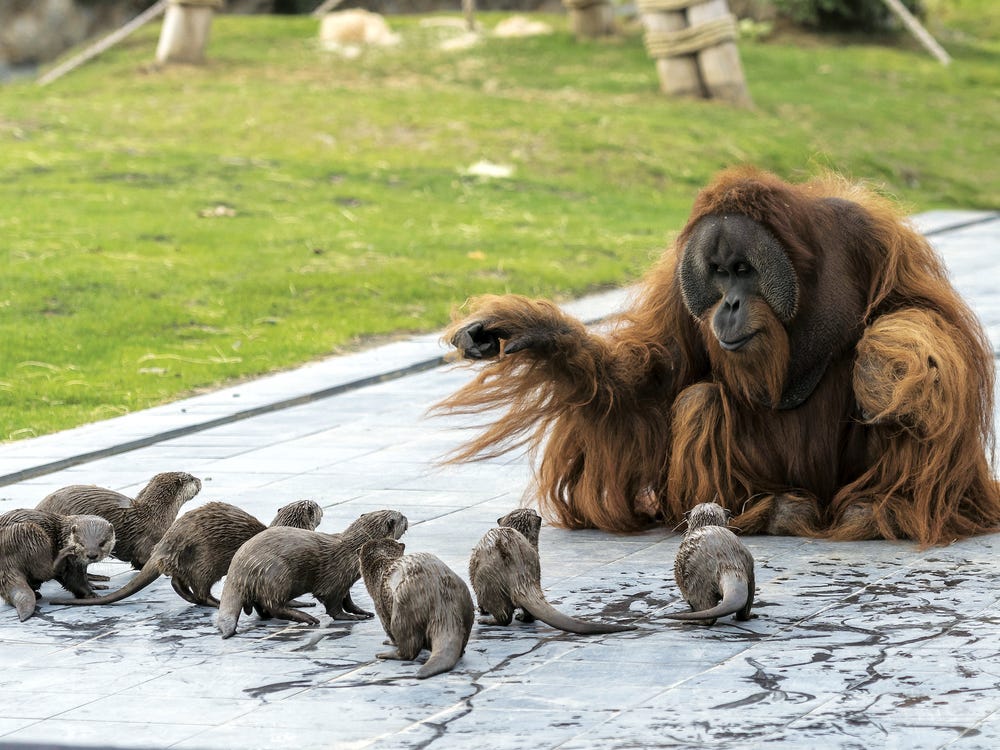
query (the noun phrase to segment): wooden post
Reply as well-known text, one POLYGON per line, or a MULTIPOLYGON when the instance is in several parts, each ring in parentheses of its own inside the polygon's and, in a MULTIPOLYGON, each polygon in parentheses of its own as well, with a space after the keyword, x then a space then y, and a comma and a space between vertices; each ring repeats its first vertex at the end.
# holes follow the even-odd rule
MULTIPOLYGON (((659 78, 661 91, 666 94, 672 96, 703 98, 707 96, 699 74, 697 58, 693 55, 679 55, 675 56, 655 57, 655 63, 659 78)), ((640 3, 641 20, 647 33, 676 32, 686 28, 687 20, 683 10, 650 9, 643 12, 644 5, 640 3)))
POLYGON ((476 4, 475 0, 462 0, 461 2, 463 13, 466 23, 466 28, 468 32, 474 32, 476 28, 475 16, 476 4))
MULTIPOLYGON (((739 106, 751 106, 752 102, 747 88, 735 39, 729 40, 707 47, 698 52, 698 63, 702 79, 710 97, 723 99, 739 106)), ((687 16, 689 26, 695 28, 730 18, 727 0, 710 0, 701 4, 690 6, 687 16)))
POLYGON ((223 7, 223 0, 170 0, 166 11, 156 52, 156 61, 161 64, 172 63, 189 63, 198 64, 204 62, 211 25, 215 10, 223 7))
POLYGON ((572 30, 578 39, 602 37, 614 33, 614 21, 613 10, 608 0, 561 0, 568 11, 572 30))
POLYGON ((727 0, 639 0, 639 9, 644 27, 647 52, 655 59, 662 90, 668 94, 678 96, 703 96, 722 99, 739 106, 752 106, 735 42, 736 36, 736 19, 729 13, 727 0))

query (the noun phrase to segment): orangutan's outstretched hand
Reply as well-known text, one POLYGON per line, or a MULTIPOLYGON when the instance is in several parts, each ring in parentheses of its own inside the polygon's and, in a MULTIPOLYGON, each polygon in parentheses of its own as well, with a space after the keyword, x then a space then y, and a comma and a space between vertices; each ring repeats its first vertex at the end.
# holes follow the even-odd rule
POLYGON ((552 303, 514 295, 495 296, 486 295, 472 300, 469 315, 453 324, 445 334, 445 339, 460 352, 463 359, 486 360, 529 349, 536 350, 540 355, 556 349, 576 348, 585 336, 583 325, 567 317, 552 303))
POLYGON ((450 342, 467 359, 487 359, 527 349, 536 343, 535 337, 526 332, 512 337, 509 331, 493 326, 490 321, 477 320, 465 325, 452 335, 450 342))

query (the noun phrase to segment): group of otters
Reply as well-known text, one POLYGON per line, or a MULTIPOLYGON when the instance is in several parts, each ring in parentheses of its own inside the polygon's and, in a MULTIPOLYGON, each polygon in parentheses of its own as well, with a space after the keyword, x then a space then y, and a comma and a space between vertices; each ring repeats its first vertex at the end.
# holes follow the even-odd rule
MULTIPOLYGON (((200 492, 201 480, 183 472, 158 473, 134 499, 106 488, 74 484, 51 493, 34 509, 16 509, 0 515, 0 593, 24 621, 34 613, 41 583, 54 578, 77 598, 51 600, 55 604, 107 604, 128 597, 166 574, 176 592, 189 603, 219 608, 216 623, 224 639, 235 634, 240 612, 318 625, 318 619, 300 610, 296 597, 311 593, 335 620, 358 620, 374 616, 353 603, 349 589, 362 577, 394 650, 376 656, 411 661, 425 648, 431 653, 416 675, 423 678, 451 670, 463 654, 476 617, 468 585, 436 556, 423 552, 406 554, 399 539, 409 526, 405 516, 394 510, 364 513, 339 534, 316 532, 324 512, 315 502, 303 499, 280 508, 268 528, 248 513, 228 503, 210 502, 177 517, 181 506, 200 492), (88 574, 87 566, 111 554, 139 571, 123 588, 102 597, 94 593, 108 577, 88 574), (212 596, 212 586, 226 576, 220 600, 212 596)), ((527 623, 537 619, 563 631, 584 634, 635 630, 635 626, 584 621, 563 614, 549 604, 542 593, 538 541, 541 518, 533 509, 517 509, 499 519, 472 550, 468 572, 484 625, 508 625, 518 608, 517 619, 527 623)), ((703 503, 687 513, 688 527, 675 559, 675 579, 691 610, 666 616, 710 624, 725 614, 748 620, 754 596, 754 563, 751 553, 727 527, 728 512, 715 503, 703 503)))

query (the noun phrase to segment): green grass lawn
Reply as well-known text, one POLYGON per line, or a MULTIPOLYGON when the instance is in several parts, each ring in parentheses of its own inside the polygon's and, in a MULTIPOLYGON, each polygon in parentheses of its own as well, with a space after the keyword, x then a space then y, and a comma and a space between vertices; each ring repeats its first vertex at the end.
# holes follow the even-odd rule
MULTIPOLYGON (((956 60, 946 69, 903 37, 893 47, 874 40, 781 35, 740 45, 755 110, 664 98, 637 29, 611 40, 579 44, 556 15, 552 37, 486 40, 470 50, 443 52, 437 46, 447 31, 421 27, 419 17, 389 18, 403 43, 349 61, 318 48, 316 21, 307 17, 220 16, 214 23, 207 66, 152 69, 158 29, 155 25, 47 88, 21 81, 0 90, 0 440, 28 437, 119 414, 361 345, 377 337, 438 329, 470 294, 508 291, 559 298, 636 279, 681 227, 695 193, 720 167, 752 162, 795 181, 827 168, 880 184, 910 209, 999 207, 1000 29, 983 21, 992 0, 938 2, 932 26, 956 60), (511 179, 465 177, 464 168, 481 159, 513 166, 511 179)), ((503 16, 480 14, 490 28, 503 16)))

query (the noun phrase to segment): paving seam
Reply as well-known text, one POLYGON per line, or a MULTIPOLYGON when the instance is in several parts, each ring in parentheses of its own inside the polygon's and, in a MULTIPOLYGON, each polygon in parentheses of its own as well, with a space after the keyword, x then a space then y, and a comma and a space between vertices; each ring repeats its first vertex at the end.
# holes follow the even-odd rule
POLYGON ((217 427, 328 398, 370 386, 398 379, 442 366, 446 361, 443 355, 399 368, 286 399, 276 401, 209 420, 188 425, 157 433, 103 448, 38 465, 0 476, 0 487, 6 486, 42 476, 86 463, 128 452, 217 427))
POLYGON ((922 232, 923 236, 928 237, 932 237, 978 225, 985 224, 1000 220, 1000 213, 992 213, 988 215, 980 217, 963 220, 957 220, 953 223, 922 232))

